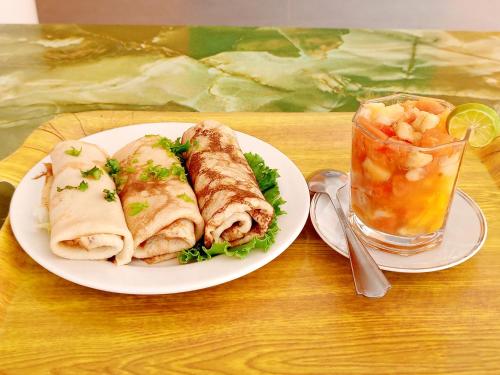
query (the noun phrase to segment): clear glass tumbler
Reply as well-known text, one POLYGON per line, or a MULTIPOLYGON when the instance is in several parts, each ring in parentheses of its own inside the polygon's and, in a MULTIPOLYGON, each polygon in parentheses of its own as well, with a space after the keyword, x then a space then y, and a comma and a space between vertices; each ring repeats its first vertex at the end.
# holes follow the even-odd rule
POLYGON ((454 105, 444 101, 403 94, 398 94, 367 101, 363 103, 383 103, 387 106, 397 103, 403 104, 408 101, 433 100, 445 108, 439 115, 439 125, 432 131, 425 134, 426 142, 422 141, 426 147, 418 146, 402 141, 396 137, 380 136, 362 116, 362 105, 353 117, 351 184, 351 207, 350 218, 352 223, 365 242, 379 249, 404 255, 410 255, 433 247, 441 242, 461 163, 468 135, 462 140, 452 140, 447 136, 447 142, 440 144, 438 128, 444 134, 446 127, 446 119, 454 105), (430 138, 429 133, 437 139, 430 138))

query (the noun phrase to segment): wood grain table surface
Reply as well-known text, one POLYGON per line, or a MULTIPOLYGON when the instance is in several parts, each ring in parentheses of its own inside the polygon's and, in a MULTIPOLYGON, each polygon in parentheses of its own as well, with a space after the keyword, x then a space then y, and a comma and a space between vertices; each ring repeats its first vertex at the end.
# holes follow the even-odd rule
MULTIPOLYGON (((500 374, 500 144, 499 140, 482 151, 467 149, 458 185, 479 204, 488 219, 489 234, 483 249, 469 261, 452 269, 424 274, 385 273, 394 286, 384 299, 372 300, 355 295, 348 262, 320 240, 309 220, 295 243, 275 260, 258 270, 237 280, 208 289, 174 295, 138 296, 107 293, 72 284, 37 265, 16 243, 8 219, 0 232, 0 374, 150 374, 386 374, 500 374)), ((305 176, 320 168, 349 169, 351 113, 299 114, 120 112, 89 112, 60 115, 36 130, 18 151, 0 163, 0 179, 15 183, 61 139, 77 138, 106 129, 136 123, 170 121, 192 122, 208 118, 218 119, 236 129, 260 138, 281 150, 295 162, 305 176)))

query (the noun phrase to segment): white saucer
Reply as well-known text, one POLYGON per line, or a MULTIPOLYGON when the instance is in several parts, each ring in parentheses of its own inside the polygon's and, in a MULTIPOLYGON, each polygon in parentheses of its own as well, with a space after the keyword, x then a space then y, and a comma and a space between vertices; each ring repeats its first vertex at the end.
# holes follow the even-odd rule
MULTIPOLYGON (((487 233, 487 225, 484 215, 476 203, 463 192, 457 189, 455 193, 442 243, 435 248, 410 256, 403 256, 372 249, 368 250, 381 269, 394 272, 413 273, 431 272, 450 268, 462 263, 469 259, 479 251, 485 241, 487 233)), ((346 244, 338 218, 328 197, 324 194, 315 194, 312 200, 310 208, 310 215, 314 228, 322 239, 333 249, 342 255, 348 258, 348 252, 346 244)), ((346 213, 349 208, 350 194, 344 194, 341 204, 346 213)))

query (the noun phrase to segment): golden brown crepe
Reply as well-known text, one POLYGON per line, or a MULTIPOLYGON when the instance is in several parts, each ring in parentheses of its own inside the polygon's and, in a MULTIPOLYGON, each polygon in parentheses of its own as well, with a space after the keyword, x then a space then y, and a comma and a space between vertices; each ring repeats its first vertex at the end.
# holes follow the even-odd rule
POLYGON ((182 142, 190 141, 191 146, 186 155, 186 164, 198 201, 205 224, 204 242, 206 247, 210 247, 214 242, 228 241, 233 246, 246 243, 255 237, 260 237, 265 234, 274 214, 272 206, 266 201, 259 188, 254 175, 243 154, 232 130, 228 127, 212 120, 207 120, 187 130, 183 135, 182 142))
POLYGON ((119 192, 123 205, 127 222, 134 239, 134 257, 145 259, 148 263, 153 263, 174 257, 181 251, 192 247, 203 234, 204 222, 198 207, 196 197, 185 176, 183 168, 178 159, 173 153, 159 145, 160 136, 146 136, 127 145, 117 152, 113 157, 119 161, 121 170, 117 178, 120 182, 119 192))
POLYGON ((121 205, 117 196, 115 201, 107 201, 103 190, 115 191, 115 185, 112 179, 103 170, 108 155, 101 149, 95 145, 79 141, 65 141, 58 144, 51 153, 52 164, 47 166, 46 185, 43 192, 42 200, 43 204, 48 205, 51 231, 50 245, 51 249, 56 255, 70 259, 107 259, 114 256, 117 264, 125 264, 131 261, 133 250, 133 242, 131 234, 127 227, 121 205), (82 176, 82 172, 94 167, 98 167, 102 171, 98 179, 82 176), (65 152, 72 149, 81 150, 78 155, 70 155, 65 152), (87 189, 78 189, 79 184, 83 181, 88 185, 87 189))

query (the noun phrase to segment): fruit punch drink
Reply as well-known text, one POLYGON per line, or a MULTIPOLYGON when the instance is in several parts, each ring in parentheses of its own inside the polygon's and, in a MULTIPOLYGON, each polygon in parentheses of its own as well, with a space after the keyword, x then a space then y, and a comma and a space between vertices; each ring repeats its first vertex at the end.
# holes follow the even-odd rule
POLYGON ((356 228, 367 242, 378 248, 403 254, 410 254, 435 245, 440 242, 454 190, 466 140, 457 140, 448 134, 445 120, 454 106, 441 100, 400 94, 368 101, 362 104, 355 115, 353 123, 351 186, 351 218, 356 228))

